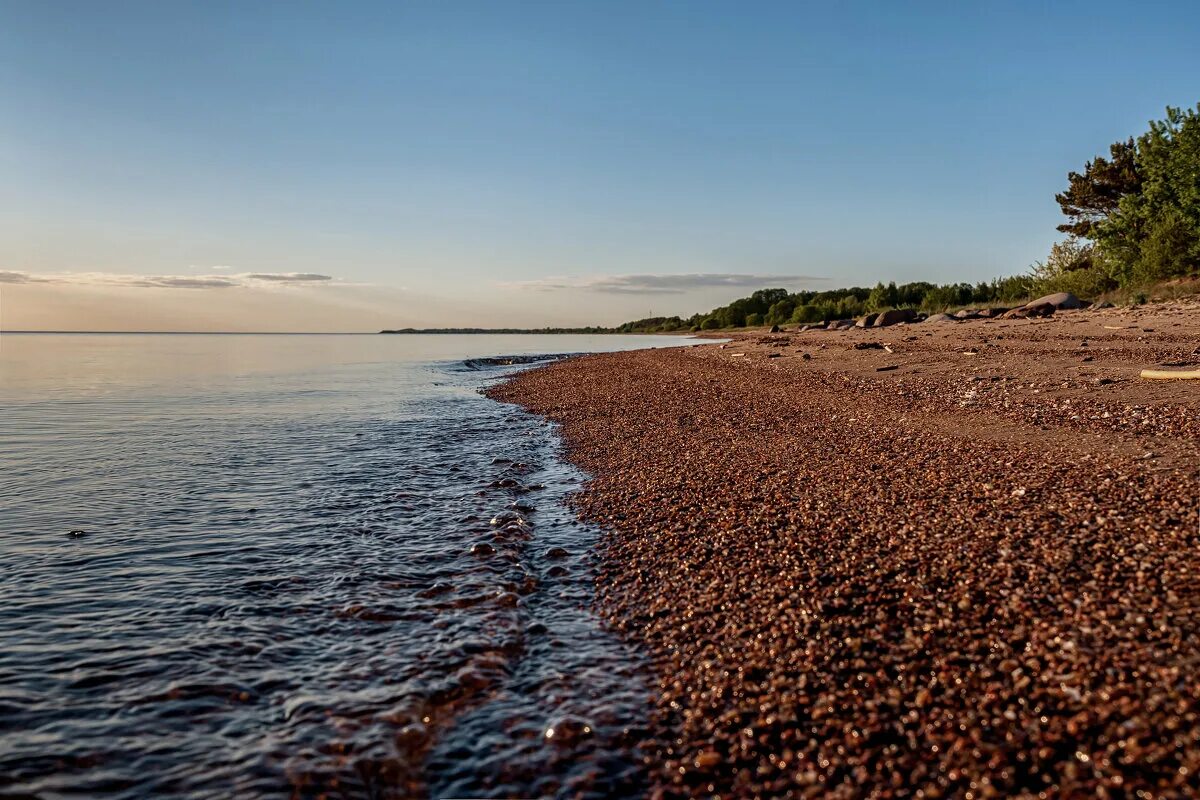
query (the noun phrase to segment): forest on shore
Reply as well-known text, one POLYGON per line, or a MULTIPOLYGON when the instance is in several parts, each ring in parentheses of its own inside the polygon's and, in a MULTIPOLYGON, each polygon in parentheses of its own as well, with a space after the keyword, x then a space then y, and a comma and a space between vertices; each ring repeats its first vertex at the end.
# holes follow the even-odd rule
POLYGON ((822 322, 895 308, 912 308, 933 312, 974 305, 1015 304, 1043 294, 1066 291, 1088 300, 1116 294, 1134 302, 1145 300, 1145 291, 1162 283, 1200 277, 1200 104, 1191 109, 1167 108, 1164 119, 1152 121, 1146 133, 1110 145, 1109 154, 1087 161, 1081 172, 1069 172, 1067 188, 1054 197, 1067 220, 1056 227, 1067 237, 1053 245, 1045 261, 1038 262, 1022 274, 976 283, 937 284, 924 282, 793 292, 780 288, 764 289, 715 309, 687 317, 654 317, 623 323, 614 332, 647 333, 822 322))

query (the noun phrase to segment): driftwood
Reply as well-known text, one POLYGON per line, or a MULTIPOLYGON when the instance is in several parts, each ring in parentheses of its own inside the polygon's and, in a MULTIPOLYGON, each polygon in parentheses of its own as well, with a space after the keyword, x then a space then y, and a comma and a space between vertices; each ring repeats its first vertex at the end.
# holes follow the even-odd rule
POLYGON ((1200 369, 1186 370, 1166 370, 1146 369, 1141 371, 1140 376, 1145 379, 1162 379, 1166 380, 1177 379, 1200 379, 1200 369))

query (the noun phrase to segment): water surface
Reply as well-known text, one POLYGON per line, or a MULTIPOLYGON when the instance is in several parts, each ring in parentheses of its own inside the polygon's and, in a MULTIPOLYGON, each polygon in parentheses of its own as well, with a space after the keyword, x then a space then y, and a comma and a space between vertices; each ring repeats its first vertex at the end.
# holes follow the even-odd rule
POLYGON ((594 530, 577 522, 562 503, 582 476, 558 458, 558 442, 549 423, 480 396, 479 388, 516 368, 478 360, 495 355, 592 351, 680 344, 674 337, 498 336, 3 335, 0 342, 0 770, 0 793, 51 797, 337 797, 637 795, 642 785, 636 754, 649 695, 640 658, 603 628, 590 612, 594 530))

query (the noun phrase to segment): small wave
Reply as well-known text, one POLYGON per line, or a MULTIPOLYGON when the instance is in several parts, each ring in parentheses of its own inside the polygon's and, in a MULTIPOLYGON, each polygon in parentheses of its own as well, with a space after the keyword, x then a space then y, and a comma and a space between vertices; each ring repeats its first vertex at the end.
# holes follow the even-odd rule
POLYGON ((470 370, 484 370, 496 367, 528 364, 565 359, 579 355, 579 353, 557 353, 549 354, 509 355, 467 359, 462 362, 462 366, 470 370))

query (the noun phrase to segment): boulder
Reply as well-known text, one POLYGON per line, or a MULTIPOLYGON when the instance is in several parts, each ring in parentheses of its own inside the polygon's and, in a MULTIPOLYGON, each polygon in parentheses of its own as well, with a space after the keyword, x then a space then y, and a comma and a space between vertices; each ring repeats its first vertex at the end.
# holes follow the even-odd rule
POLYGON ((1057 310, 1070 310, 1082 308, 1083 304, 1077 297, 1068 292, 1059 292, 1039 298, 1028 303, 1025 307, 1029 308, 1048 304, 1057 310))
POLYGON ((872 313, 859 318, 855 323, 855 327, 862 328, 871 327, 878 316, 878 314, 872 313))
POLYGON ((959 322, 960 318, 943 313, 938 313, 927 318, 926 323, 944 323, 951 322, 949 323, 959 322))
POLYGON ((874 327, 885 327, 901 323, 911 323, 918 320, 917 312, 912 309, 891 309, 878 314, 872 325, 874 327))
POLYGON ((1049 303, 1042 303, 1040 304, 1031 304, 1013 309, 1002 315, 1004 319, 1047 317, 1053 315, 1056 307, 1049 303))
POLYGON ((770 329, 769 330, 770 333, 779 333, 780 329, 779 325, 775 324, 777 325, 772 325, 770 329))
POLYGON ((999 318, 1010 310, 1008 307, 994 307, 992 308, 984 309, 978 312, 980 317, 989 318, 999 318))
POLYGON ((979 314, 975 309, 961 309, 952 316, 960 320, 981 318, 979 314))

